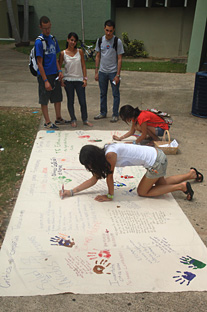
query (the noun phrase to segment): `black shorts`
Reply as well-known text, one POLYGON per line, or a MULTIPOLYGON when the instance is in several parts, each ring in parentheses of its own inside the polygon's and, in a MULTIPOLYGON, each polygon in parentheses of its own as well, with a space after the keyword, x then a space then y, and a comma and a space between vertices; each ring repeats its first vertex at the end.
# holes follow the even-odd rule
POLYGON ((48 105, 49 99, 51 103, 63 102, 62 101, 62 93, 61 84, 59 80, 57 80, 55 79, 59 76, 56 74, 52 74, 54 75, 48 75, 47 78, 53 89, 54 90, 48 91, 45 88, 45 83, 42 78, 42 76, 39 76, 37 77, 39 86, 39 104, 44 105, 48 105))

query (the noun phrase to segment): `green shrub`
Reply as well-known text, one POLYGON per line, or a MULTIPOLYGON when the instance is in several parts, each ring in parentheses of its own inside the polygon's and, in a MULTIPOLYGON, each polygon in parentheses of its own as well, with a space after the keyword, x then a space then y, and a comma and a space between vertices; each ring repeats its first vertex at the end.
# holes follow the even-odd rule
POLYGON ((127 32, 123 32, 125 33, 122 33, 123 43, 124 44, 125 56, 138 57, 148 57, 148 53, 144 50, 144 42, 140 40, 135 39, 130 41, 127 32))

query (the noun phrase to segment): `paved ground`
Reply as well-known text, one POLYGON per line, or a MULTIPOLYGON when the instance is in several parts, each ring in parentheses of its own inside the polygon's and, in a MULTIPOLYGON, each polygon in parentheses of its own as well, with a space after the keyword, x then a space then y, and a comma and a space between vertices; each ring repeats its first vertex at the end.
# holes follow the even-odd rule
MULTIPOLYGON (((197 167, 207 178, 206 136, 207 119, 198 118, 191 115, 192 102, 195 74, 187 74, 149 73, 135 72, 122 72, 121 91, 121 105, 130 104, 142 109, 154 107, 171 113, 174 118, 174 123, 171 129, 171 137, 176 138, 180 145, 179 154, 168 156, 169 165, 168 170, 169 175, 185 172, 191 167, 197 167)), ((12 297, 0 298, 0 311, 52 311, 69 311, 73 312, 84 311, 94 312, 113 311, 123 312, 128 311, 153 312, 162 311, 169 312, 173 311, 180 312, 192 311, 197 312, 206 312, 207 292, 184 292, 182 293, 148 293, 126 294, 82 295, 65 294, 61 295, 26 297, 12 297)), ((5 46, 0 45, 0 89, 1 99, 0 106, 33 107, 35 111, 40 108, 37 99, 37 81, 28 71, 28 57, 12 50, 5 46)), ((174 193, 174 197, 203 241, 207 246, 206 178, 202 184, 192 183, 195 193, 194 200, 190 202, 186 201, 183 194, 179 192, 174 193)), ((109 88, 109 109, 108 118, 100 121, 92 120, 99 111, 99 91, 98 86, 94 79, 94 71, 88 70, 87 100, 89 120, 94 123, 93 129, 122 130, 128 129, 127 125, 120 121, 115 124, 110 123, 112 104, 111 90, 109 88)), ((78 103, 76 103, 76 109, 78 120, 78 129, 89 129, 81 123, 78 103)), ((62 104, 62 114, 65 119, 69 118, 66 106, 66 98, 64 93, 64 100, 62 104)), ((50 105, 50 116, 54 122, 54 107, 50 105)), ((62 126, 63 130, 74 130, 69 126, 62 126)), ((42 130, 43 120, 39 128, 42 130)))

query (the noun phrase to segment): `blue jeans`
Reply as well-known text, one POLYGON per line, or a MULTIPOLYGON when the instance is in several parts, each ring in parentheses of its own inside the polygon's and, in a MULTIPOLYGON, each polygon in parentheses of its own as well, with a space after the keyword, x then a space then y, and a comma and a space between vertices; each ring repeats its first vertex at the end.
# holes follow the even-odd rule
POLYGON ((74 101, 75 91, 76 90, 81 110, 81 117, 83 122, 87 121, 88 116, 87 113, 86 99, 85 92, 85 87, 82 87, 83 83, 84 82, 78 81, 64 81, 65 85, 65 89, 67 97, 67 103, 68 109, 71 119, 71 121, 76 121, 77 119, 75 115, 74 105, 74 101))
POLYGON ((113 99, 113 116, 117 116, 117 118, 119 114, 120 94, 119 90, 120 82, 116 85, 115 86, 112 82, 117 73, 116 72, 112 73, 104 73, 99 71, 99 78, 100 98, 100 114, 106 116, 107 112, 107 100, 108 82, 110 81, 112 89, 113 99))

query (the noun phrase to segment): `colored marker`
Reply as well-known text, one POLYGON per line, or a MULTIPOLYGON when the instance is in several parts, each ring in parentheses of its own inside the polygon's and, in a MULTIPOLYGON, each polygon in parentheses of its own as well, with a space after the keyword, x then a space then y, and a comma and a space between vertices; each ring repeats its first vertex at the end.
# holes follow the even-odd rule
POLYGON ((125 186, 127 185, 121 182, 117 181, 117 184, 118 182, 121 186, 125 186))
POLYGON ((89 142, 102 142, 102 140, 98 139, 94 139, 96 140, 89 140, 89 142))
POLYGON ((64 184, 62 184, 62 192, 61 199, 63 199, 64 189, 64 184))
POLYGON ((134 176, 124 175, 126 176, 121 176, 121 178, 126 178, 124 179, 130 178, 134 178, 134 176))
POLYGON ((135 187, 131 189, 128 191, 131 192, 137 188, 135 187))
POLYGON ((126 186, 124 183, 114 182, 114 186, 119 186, 117 187, 126 186))

